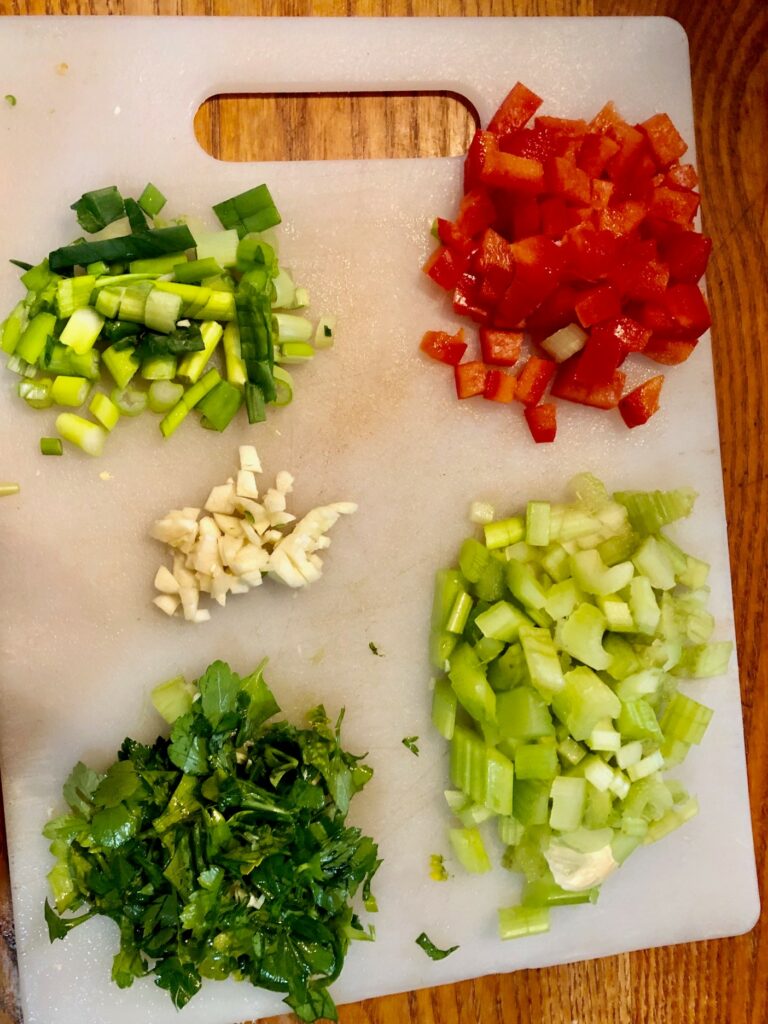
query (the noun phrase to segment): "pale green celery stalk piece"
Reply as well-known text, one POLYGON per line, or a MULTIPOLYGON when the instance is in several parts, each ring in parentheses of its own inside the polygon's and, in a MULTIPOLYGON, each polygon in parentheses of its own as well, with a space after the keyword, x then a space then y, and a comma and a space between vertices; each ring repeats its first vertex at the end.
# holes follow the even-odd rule
POLYGON ((556 649, 549 630, 541 628, 525 626, 520 629, 519 635, 529 674, 534 686, 551 694, 562 690, 564 683, 564 677, 556 649))
POLYGON ((549 819, 550 828, 560 831, 574 831, 581 823, 585 807, 587 789, 585 778, 558 776, 552 781, 550 793, 552 803, 549 819))
POLYGON ((553 779, 559 772, 559 766, 556 747, 534 743, 527 743, 519 746, 515 753, 514 761, 515 775, 516 779, 553 779))
POLYGON ((449 668, 448 675, 459 702, 474 719, 479 722, 494 720, 496 708, 496 695, 487 681, 485 671, 473 649, 467 643, 461 643, 452 652, 449 659, 449 668))
POLYGON ((465 589, 464 580, 461 573, 454 569, 441 569, 436 572, 431 623, 431 629, 436 632, 443 630, 446 625, 457 594, 465 589))
POLYGON ((530 565, 516 560, 507 563, 506 572, 507 586, 514 597, 527 608, 536 610, 543 609, 546 603, 546 594, 530 565))
POLYGON ((630 701, 656 694, 660 687, 665 675, 660 668, 646 668, 627 676, 616 684, 615 691, 621 701, 630 701))
POLYGON ((445 627, 448 632, 456 634, 462 634, 465 627, 474 603, 469 594, 464 591, 460 591, 456 597, 445 627))
POLYGON ((570 615, 584 597, 572 577, 562 581, 554 583, 546 592, 546 601, 544 609, 554 620, 563 619, 570 615))
POLYGON ((618 563, 614 566, 608 567, 604 564, 598 552, 592 549, 575 552, 571 557, 571 565, 574 579, 580 588, 588 594, 601 595, 609 595, 619 591, 629 584, 634 574, 634 569, 631 562, 618 563))
POLYGON ((614 729, 610 719, 604 719, 596 724, 586 742, 591 750, 608 754, 615 753, 621 748, 621 734, 614 729))
POLYGON ((615 492, 614 499, 627 508, 630 520, 635 529, 646 534, 655 534, 664 526, 674 521, 688 516, 692 512, 697 495, 691 488, 681 488, 672 491, 636 492, 615 492))
POLYGON ((657 841, 683 825, 697 814, 699 810, 699 805, 696 797, 692 797, 681 806, 669 811, 657 821, 650 824, 643 840, 645 844, 657 841))
POLYGON ((587 781, 599 792, 607 792, 609 789, 614 777, 613 769, 599 756, 592 754, 586 757, 579 765, 579 770, 587 781))
POLYGON ((491 869, 491 863, 485 848, 481 834, 477 828, 468 829, 449 829, 449 837, 454 854, 459 862, 466 871, 472 873, 485 873, 491 869))
POLYGON ((521 626, 530 625, 530 619, 520 610, 506 601, 499 601, 476 616, 475 623, 484 636, 510 643, 518 639, 521 626))
POLYGON ((432 723, 439 734, 446 740, 451 740, 454 732, 457 708, 457 698, 447 678, 441 677, 435 681, 432 704, 432 723))
POLYGON ((484 804, 486 795, 487 775, 486 745, 483 739, 466 727, 456 724, 450 746, 450 774, 452 785, 472 799, 475 803, 484 804))
POLYGON ((620 769, 625 770, 633 764, 635 764, 641 760, 643 755, 643 746, 641 741, 636 740, 622 745, 616 755, 616 763, 620 769))
POLYGON ((571 614, 568 618, 559 623, 556 635, 563 649, 579 661, 598 671, 607 669, 611 662, 611 656, 603 649, 602 640, 606 625, 605 617, 596 606, 582 602, 571 614))
POLYGON ((550 503, 541 501, 531 501, 527 503, 526 516, 526 543, 536 547, 546 547, 550 541, 550 503))
POLYGON ((622 710, 622 704, 612 689, 603 682, 591 669, 585 666, 579 666, 564 674, 564 687, 552 697, 552 707, 559 720, 564 723, 575 740, 584 741, 588 739, 596 724, 603 718, 615 719, 622 710))
POLYGON ((566 582, 571 578, 570 563, 570 556, 560 543, 551 543, 546 551, 541 554, 540 559, 541 566, 547 574, 556 583, 566 582))
POLYGON ((94 309, 88 306, 77 308, 69 318, 62 331, 59 340, 63 345, 71 347, 76 354, 82 355, 90 351, 100 334, 104 323, 104 317, 94 309))
POLYGON ((56 428, 61 437, 80 448, 90 456, 100 456, 103 452, 106 440, 108 435, 106 430, 101 426, 72 413, 60 413, 56 420, 56 428))
POLYGON ((522 838, 525 831, 524 826, 512 816, 499 816, 497 819, 497 826, 499 838, 502 843, 507 846, 515 846, 522 838))
POLYGON ((665 711, 660 722, 660 726, 665 737, 681 741, 690 744, 700 744, 713 715, 713 710, 678 691, 674 694, 665 711))
POLYGON ((229 383, 242 388, 247 380, 247 371, 241 355, 241 349, 239 328, 237 322, 233 321, 226 324, 223 335, 223 345, 225 357, 226 377, 229 383))
POLYGON ((497 694, 496 718, 503 737, 529 741, 554 735, 554 727, 548 705, 542 696, 529 686, 518 686, 513 689, 497 694))
POLYGON ((498 692, 507 691, 522 684, 531 683, 522 647, 519 642, 512 642, 507 647, 505 651, 488 666, 488 680, 494 690, 498 692))
POLYGON ((630 855, 635 850, 642 844, 642 836, 630 835, 622 833, 616 833, 611 843, 611 849, 613 857, 619 865, 623 864, 630 855))
POLYGON ((505 816, 511 815, 513 806, 513 790, 515 771, 512 761, 499 751, 490 746, 486 746, 486 790, 484 803, 487 809, 493 813, 505 816))
POLYGON ((655 751, 629 767, 626 772, 632 782, 638 781, 664 769, 664 759, 660 750, 655 751))
POLYGON ((680 660, 673 668, 673 675, 697 679, 715 677, 723 674, 727 671, 734 644, 730 641, 717 642, 698 644, 683 648, 680 660))
POLYGON ((622 632, 635 632, 635 625, 628 603, 615 594, 597 596, 597 606, 604 615, 607 629, 611 631, 622 632))
POLYGON ((500 939, 506 940, 544 933, 549 931, 550 926, 549 907, 531 907, 515 906, 498 910, 498 927, 500 939))
POLYGON ((567 766, 573 767, 579 764, 583 760, 586 755, 585 749, 570 736, 567 736, 558 742, 557 749, 558 754, 567 766))
POLYGON ((519 517, 512 517, 502 520, 498 520, 484 525, 484 535, 486 547, 490 550, 494 550, 508 546, 523 539, 525 535, 525 524, 523 519, 519 517))
POLYGON ((676 584, 675 576, 672 564, 668 554, 655 537, 649 535, 635 551, 632 557, 632 562, 640 575, 646 577, 653 588, 660 590, 672 590, 676 584))
POLYGON ((192 384, 197 383, 223 335, 223 328, 220 323, 213 321, 205 321, 200 324, 200 329, 204 346, 203 350, 191 353, 184 357, 179 365, 177 373, 180 378, 188 380, 192 384))
POLYGON ((635 576, 631 581, 629 587, 629 608, 638 631, 650 635, 654 635, 660 622, 661 612, 650 580, 644 576, 635 576))
POLYGON ((191 710, 193 699, 197 691, 195 686, 187 682, 183 676, 180 675, 158 685, 151 691, 152 703, 156 710, 167 723, 171 725, 179 718, 191 710))

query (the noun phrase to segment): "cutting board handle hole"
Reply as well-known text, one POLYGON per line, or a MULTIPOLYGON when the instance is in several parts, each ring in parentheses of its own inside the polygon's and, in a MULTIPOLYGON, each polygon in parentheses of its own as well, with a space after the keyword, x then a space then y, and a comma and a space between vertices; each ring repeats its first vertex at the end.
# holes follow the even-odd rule
POLYGON ((194 122, 196 138, 206 153, 224 161, 351 160, 363 159, 448 157, 465 154, 479 122, 477 111, 466 98, 456 93, 435 91, 296 94, 218 94, 207 99, 197 111, 194 122))

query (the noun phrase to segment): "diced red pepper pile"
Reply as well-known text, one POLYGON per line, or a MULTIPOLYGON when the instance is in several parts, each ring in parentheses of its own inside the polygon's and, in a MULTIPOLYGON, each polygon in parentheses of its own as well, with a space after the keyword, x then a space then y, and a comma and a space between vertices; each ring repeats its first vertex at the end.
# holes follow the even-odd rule
POLYGON ((540 404, 548 388, 552 397, 604 409, 618 408, 628 428, 645 423, 658 408, 663 375, 653 377, 624 395, 626 377, 620 367, 630 353, 639 352, 657 363, 672 365, 685 361, 711 323, 708 308, 698 284, 708 262, 712 241, 692 228, 699 204, 696 169, 679 161, 688 147, 665 112, 636 125, 627 124, 610 102, 590 122, 535 115, 543 100, 517 82, 485 130, 476 131, 464 167, 464 192, 455 221, 438 218, 435 229, 440 242, 423 269, 442 288, 452 293, 454 310, 479 324, 480 359, 463 360, 468 348, 463 333, 427 332, 420 346, 428 355, 454 367, 458 398, 478 396, 499 402, 521 401, 533 439, 552 442, 556 432, 556 404, 540 404), (535 347, 516 375, 507 371, 520 361, 525 334, 535 347))

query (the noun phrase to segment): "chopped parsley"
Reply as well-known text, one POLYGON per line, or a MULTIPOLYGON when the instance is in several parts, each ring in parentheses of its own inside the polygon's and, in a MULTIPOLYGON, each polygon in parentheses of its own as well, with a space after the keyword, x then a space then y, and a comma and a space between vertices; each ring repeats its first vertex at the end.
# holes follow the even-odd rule
POLYGON ((370 650, 375 656, 379 657, 383 657, 376 644, 371 640, 368 645, 370 650))
POLYGON ((458 944, 443 950, 437 947, 423 931, 415 941, 431 959, 436 961, 444 959, 459 948, 458 944))
POLYGON ((418 736, 413 736, 409 737, 402 738, 402 744, 415 755, 418 756, 419 754, 419 748, 417 744, 418 736))

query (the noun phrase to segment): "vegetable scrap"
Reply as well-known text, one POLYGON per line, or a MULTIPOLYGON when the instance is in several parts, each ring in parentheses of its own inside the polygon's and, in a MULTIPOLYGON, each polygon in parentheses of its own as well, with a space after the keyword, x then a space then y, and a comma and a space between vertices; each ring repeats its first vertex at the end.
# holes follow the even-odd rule
POLYGON ((322 578, 323 561, 319 552, 331 546, 328 532, 341 516, 353 514, 358 508, 355 503, 343 501, 313 508, 299 520, 287 508, 287 497, 293 490, 294 477, 286 469, 278 472, 273 486, 260 493, 257 476, 262 473, 261 461, 253 445, 240 446, 240 468, 236 476, 212 489, 204 506, 205 514, 193 507, 172 510, 152 525, 151 536, 169 547, 173 557, 172 568, 161 565, 156 574, 154 584, 159 593, 153 603, 170 617, 180 610, 187 621, 199 623, 210 620, 210 611, 200 607, 201 595, 207 595, 223 608, 229 595, 242 594, 261 584, 265 575, 292 588, 302 588, 322 578))
POLYGON ((112 979, 122 989, 149 975, 180 1009, 201 989, 204 979, 221 980, 230 977, 286 995, 285 1001, 302 1022, 338 1018, 328 987, 341 972, 350 940, 373 940, 373 929, 364 927, 351 903, 359 891, 368 910, 376 908, 369 888, 380 863, 375 841, 345 823, 351 799, 369 782, 373 770, 340 746, 341 713, 334 728, 321 705, 308 713, 304 729, 274 718, 280 709, 263 676, 263 663, 251 674, 242 678, 218 660, 192 685, 180 677, 158 686, 152 695, 155 706, 171 727, 170 738, 159 737, 151 746, 126 738, 111 766, 103 773, 77 763, 62 789, 68 809, 43 828, 56 861, 48 876, 54 904, 45 903, 45 917, 52 942, 96 916, 110 917, 119 927, 120 945, 113 962, 112 979))
POLYGON ((458 944, 446 949, 440 949, 430 940, 426 933, 422 932, 415 941, 433 961, 438 961, 444 959, 459 948, 458 944))
POLYGON ((316 324, 297 311, 309 304, 308 292, 296 284, 263 234, 282 220, 266 185, 260 185, 214 206, 223 230, 190 229, 184 218, 160 220, 166 197, 150 182, 137 200, 123 197, 116 185, 87 192, 72 205, 81 230, 91 236, 54 250, 36 266, 16 259, 27 293, 0 326, 0 350, 8 356, 8 368, 19 376, 18 394, 31 409, 68 408, 56 418, 56 430, 63 439, 92 456, 102 455, 110 433, 123 418, 135 417, 147 409, 160 416, 160 433, 169 438, 194 409, 204 427, 223 432, 244 405, 250 424, 265 420, 268 406, 283 407, 292 401, 295 381, 287 366, 311 361, 316 351, 333 345, 335 318, 322 316, 316 324))
POLYGON ((633 126, 608 102, 591 121, 535 115, 543 100, 517 82, 487 127, 474 135, 464 166, 464 194, 454 221, 438 217, 432 230, 440 243, 423 268, 428 277, 452 296, 453 310, 479 325, 479 357, 470 351, 465 332, 426 331, 420 350, 452 368, 459 399, 481 396, 490 401, 522 404, 530 433, 537 443, 553 442, 557 429, 557 404, 546 397, 619 412, 629 429, 645 424, 658 409, 664 375, 656 375, 625 394, 626 375, 620 367, 634 353, 666 366, 685 362, 711 323, 706 301, 699 286, 710 256, 711 240, 693 228, 699 204, 695 167, 679 162, 688 148, 667 113, 658 113, 633 126))
POLYGON ((482 540, 470 536, 461 546, 456 567, 437 572, 432 621, 431 661, 440 674, 433 690, 432 723, 450 746, 451 789, 444 795, 460 826, 448 830, 454 857, 465 870, 476 874, 492 870, 482 830, 493 823, 505 848, 503 865, 525 876, 521 904, 499 910, 499 934, 504 940, 547 931, 551 907, 596 901, 602 884, 637 848, 663 838, 698 814, 698 804, 680 782, 661 774, 683 763, 691 748, 702 741, 714 711, 678 689, 679 680, 711 678, 727 671, 733 643, 711 640, 716 622, 707 608, 709 564, 683 551, 663 530, 692 512, 696 495, 692 490, 608 493, 600 481, 584 473, 571 481, 576 501, 563 505, 534 500, 519 514, 484 524, 482 540))

